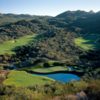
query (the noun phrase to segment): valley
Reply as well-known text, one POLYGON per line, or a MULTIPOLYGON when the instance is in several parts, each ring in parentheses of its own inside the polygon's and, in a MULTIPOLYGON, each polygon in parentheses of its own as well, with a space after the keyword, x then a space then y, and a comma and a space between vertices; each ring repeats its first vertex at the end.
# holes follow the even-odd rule
MULTIPOLYGON (((1 100, 7 100, 5 98, 15 98, 21 93, 19 93, 21 90, 22 95, 25 100, 43 100, 47 96, 52 100, 56 97, 62 98, 64 99, 56 99, 59 100, 65 100, 66 96, 71 94, 75 96, 79 93, 85 93, 89 100, 98 100, 90 97, 94 94, 95 97, 99 98, 100 89, 99 84, 100 86, 100 22, 100 12, 94 13, 82 11, 78 10, 79 11, 68 11, 60 14, 54 17, 46 16, 37 16, 23 15, 23 17, 20 15, 15 15, 16 17, 19 16, 19 19, 15 18, 14 20, 8 21, 6 18, 9 18, 7 15, 3 14, 3 19, 5 18, 5 20, 0 21, 0 96, 1 100), (29 99, 25 99, 23 95, 24 95, 29 99)), ((14 18, 14 15, 12 14, 10 18, 14 18)), ((10 99, 15 100, 17 99, 10 99)), ((23 99, 18 99, 21 100, 23 99)))

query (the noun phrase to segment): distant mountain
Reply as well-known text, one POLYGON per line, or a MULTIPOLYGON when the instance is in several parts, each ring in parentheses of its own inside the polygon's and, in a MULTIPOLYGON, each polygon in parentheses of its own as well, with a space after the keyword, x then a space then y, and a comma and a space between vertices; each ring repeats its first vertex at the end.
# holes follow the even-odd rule
POLYGON ((0 13, 0 25, 9 24, 7 23, 16 22, 22 20, 26 20, 39 19, 37 18, 41 19, 45 17, 46 18, 51 17, 49 16, 38 16, 25 14, 4 14, 0 13))
POLYGON ((79 10, 75 11, 67 11, 60 14, 55 17, 57 18, 61 18, 68 19, 69 18, 70 20, 70 16, 71 17, 76 19, 81 17, 85 17, 91 14, 94 14, 94 12, 87 12, 79 10))
POLYGON ((55 18, 59 19, 57 20, 62 20, 62 21, 67 23, 67 26, 69 26, 73 29, 77 28, 77 27, 81 29, 83 31, 80 33, 95 33, 93 32, 98 33, 100 33, 100 12, 95 13, 95 12, 92 11, 88 12, 77 10, 79 11, 67 11, 56 16, 55 18))

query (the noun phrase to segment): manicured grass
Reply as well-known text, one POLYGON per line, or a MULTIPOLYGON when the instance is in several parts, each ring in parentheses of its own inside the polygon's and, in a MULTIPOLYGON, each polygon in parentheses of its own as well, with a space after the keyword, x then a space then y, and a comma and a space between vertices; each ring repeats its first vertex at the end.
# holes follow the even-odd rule
POLYGON ((75 39, 75 42, 76 46, 77 46, 84 50, 89 50, 98 49, 100 46, 98 40, 100 37, 99 35, 95 34, 91 34, 87 35, 83 37, 79 37, 75 39))
POLYGON ((6 53, 11 54, 15 53, 12 51, 15 47, 25 45, 29 43, 36 35, 26 35, 28 36, 24 36, 18 39, 7 41, 3 42, 5 43, 0 44, 0 54, 5 54, 6 53))
POLYGON ((11 71, 8 76, 8 77, 4 82, 5 85, 13 85, 18 87, 19 86, 24 87, 38 85, 43 85, 48 83, 48 84, 53 82, 55 80, 42 76, 32 75, 24 71, 11 71))
POLYGON ((88 44, 89 40, 86 40, 81 37, 75 39, 75 44, 79 47, 85 50, 91 50, 95 47, 94 46, 93 44, 88 44))
POLYGON ((32 67, 29 69, 28 70, 32 71, 45 73, 58 71, 68 71, 68 68, 67 67, 55 66, 56 67, 44 68, 36 68, 32 67))

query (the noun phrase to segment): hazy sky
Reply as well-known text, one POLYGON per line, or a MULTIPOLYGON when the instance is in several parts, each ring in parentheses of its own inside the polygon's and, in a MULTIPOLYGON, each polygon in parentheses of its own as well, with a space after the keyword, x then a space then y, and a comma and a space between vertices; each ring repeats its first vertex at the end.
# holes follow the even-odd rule
POLYGON ((84 10, 88 11, 90 10, 99 11, 100 9, 100 0, 0 0, 0 13, 11 13, 22 14, 20 13, 25 14, 40 15, 50 15, 54 16, 65 11, 70 10, 84 10))

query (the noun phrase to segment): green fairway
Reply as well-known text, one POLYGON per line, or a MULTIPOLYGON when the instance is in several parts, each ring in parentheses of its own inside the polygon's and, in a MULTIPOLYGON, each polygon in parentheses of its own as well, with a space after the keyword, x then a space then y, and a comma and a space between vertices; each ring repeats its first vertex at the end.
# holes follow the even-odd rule
POLYGON ((49 83, 51 83, 55 80, 42 76, 32 75, 24 71, 11 71, 9 75, 8 76, 8 77, 4 82, 5 85, 8 85, 21 86, 25 87, 30 86, 39 85, 43 85, 49 83))
POLYGON ((2 44, 0 44, 0 54, 5 54, 6 53, 11 54, 15 53, 12 51, 15 47, 25 45, 29 43, 36 35, 26 35, 28 36, 24 36, 18 39, 12 40, 7 41, 2 44))
POLYGON ((68 71, 68 68, 67 67, 55 66, 57 67, 44 68, 37 68, 35 69, 34 67, 29 69, 29 70, 37 72, 47 73, 50 72, 63 71, 68 71))
POLYGON ((94 45, 92 44, 88 44, 89 40, 86 40, 81 37, 75 39, 75 44, 79 47, 85 50, 90 50, 94 49, 94 45))
POLYGON ((98 41, 100 37, 98 34, 90 34, 88 35, 87 35, 83 37, 79 37, 75 39, 75 42, 76 46, 77 46, 83 49, 84 50, 89 50, 98 49, 100 46, 99 42, 98 41))

